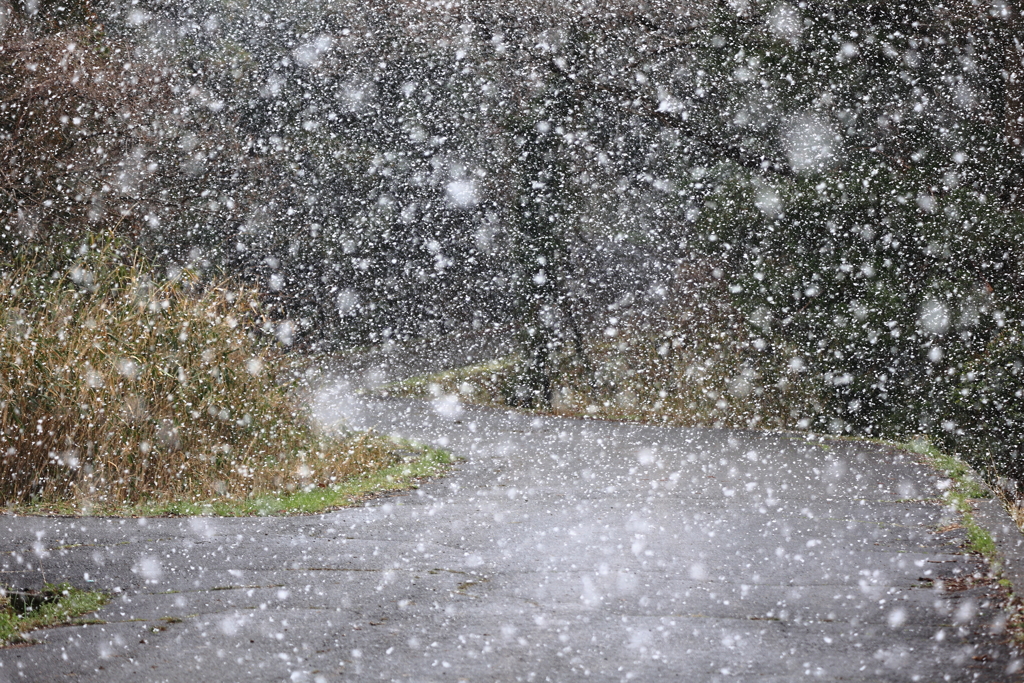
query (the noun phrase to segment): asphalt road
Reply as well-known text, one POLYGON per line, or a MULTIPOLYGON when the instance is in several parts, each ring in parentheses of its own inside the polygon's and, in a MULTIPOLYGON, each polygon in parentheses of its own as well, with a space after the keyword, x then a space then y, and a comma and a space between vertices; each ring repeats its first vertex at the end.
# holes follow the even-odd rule
POLYGON ((340 389, 321 406, 321 414, 444 445, 462 460, 451 475, 403 494, 380 498, 360 508, 307 517, 235 519, 79 519, 0 516, 0 570, 6 583, 30 586, 57 579, 110 591, 115 599, 94 617, 105 623, 37 631, 39 644, 0 650, 0 681, 414 681, 644 681, 791 680, 998 681, 1019 679, 1020 663, 1009 651, 994 586, 985 582, 986 565, 964 552, 955 514, 934 502, 945 483, 911 457, 882 446, 850 442, 812 444, 799 435, 672 428, 525 416, 457 405, 454 401, 360 400, 340 389))

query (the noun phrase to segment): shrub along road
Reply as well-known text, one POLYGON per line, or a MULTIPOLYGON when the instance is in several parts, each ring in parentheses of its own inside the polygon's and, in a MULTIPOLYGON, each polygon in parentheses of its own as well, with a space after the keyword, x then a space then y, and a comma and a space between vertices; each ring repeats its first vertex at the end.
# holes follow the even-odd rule
POLYGON ((519 415, 447 402, 340 398, 320 412, 344 411, 351 421, 443 445, 462 460, 451 475, 406 493, 379 498, 363 507, 304 517, 231 519, 129 519, 0 517, 0 566, 9 585, 64 580, 110 592, 114 599, 93 617, 104 622, 35 632, 38 645, 0 650, 0 681, 113 681, 558 680, 793 680, 810 675, 832 680, 1012 680, 1019 665, 1008 647, 995 585, 986 582, 987 565, 963 549, 964 535, 953 514, 936 502, 944 482, 912 456, 878 445, 846 442, 812 445, 798 435, 657 427, 519 415))

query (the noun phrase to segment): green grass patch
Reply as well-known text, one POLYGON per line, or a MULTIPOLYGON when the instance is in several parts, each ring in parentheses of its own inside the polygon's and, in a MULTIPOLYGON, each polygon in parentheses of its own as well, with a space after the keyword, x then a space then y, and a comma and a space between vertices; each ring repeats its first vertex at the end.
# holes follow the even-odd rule
MULTIPOLYGON (((444 475, 454 460, 446 451, 408 441, 376 438, 390 444, 391 464, 362 474, 331 482, 316 484, 311 483, 292 491, 256 494, 243 498, 222 496, 196 500, 133 503, 89 508, 87 514, 134 517, 188 516, 221 516, 226 517, 310 514, 356 505, 381 493, 416 488, 421 480, 444 475)), ((57 504, 37 502, 8 507, 7 511, 19 514, 65 515, 80 516, 84 511, 70 503, 57 504)))
POLYGON ((77 589, 65 583, 60 584, 47 584, 40 592, 3 591, 0 597, 0 647, 26 642, 30 642, 26 634, 32 630, 61 625, 80 623, 76 618, 80 616, 97 610, 110 599, 105 593, 77 589))
POLYGON ((445 474, 453 461, 448 452, 430 447, 407 444, 402 447, 397 463, 372 472, 327 485, 313 486, 280 495, 262 494, 239 500, 222 498, 201 502, 174 502, 133 506, 127 511, 134 516, 254 516, 312 514, 355 505, 382 493, 415 488, 421 480, 445 474))
POLYGON ((970 513, 963 513, 963 525, 966 531, 968 548, 972 551, 981 554, 990 560, 990 563, 995 564, 997 560, 996 545, 994 540, 989 532, 977 524, 970 513))
POLYGON ((970 508, 967 500, 992 497, 992 493, 972 467, 962 460, 944 452, 937 448, 928 437, 919 436, 909 442, 896 445, 902 448, 923 457, 926 463, 940 472, 950 480, 952 486, 945 493, 945 497, 955 504, 958 509, 969 512, 970 508))
POLYGON ((903 449, 923 457, 926 463, 945 476, 950 482, 950 487, 944 492, 943 499, 945 503, 958 511, 961 515, 968 550, 982 555, 989 561, 994 573, 999 574, 1000 563, 995 542, 990 533, 975 521, 972 512, 971 499, 992 498, 992 493, 969 464, 951 455, 943 452, 934 445, 928 437, 918 436, 909 442, 897 445, 903 449))

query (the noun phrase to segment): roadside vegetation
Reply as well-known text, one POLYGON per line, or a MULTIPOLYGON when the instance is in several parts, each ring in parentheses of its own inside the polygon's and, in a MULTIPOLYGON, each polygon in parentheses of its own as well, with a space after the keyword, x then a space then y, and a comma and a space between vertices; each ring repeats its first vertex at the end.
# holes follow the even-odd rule
POLYGON ((647 343, 639 354, 624 357, 616 343, 600 342, 589 348, 589 360, 597 366, 597 381, 572 365, 558 375, 550 406, 525 407, 518 400, 517 389, 522 386, 518 359, 514 357, 412 379, 384 388, 388 394, 434 399, 455 396, 469 403, 562 415, 661 423, 677 425, 740 428, 795 428, 813 412, 814 398, 802 377, 790 378, 784 368, 779 368, 778 379, 765 387, 754 383, 763 376, 748 368, 742 353, 731 354, 732 349, 672 348, 667 340, 658 345, 647 343))
POLYGON ((822 409, 822 393, 800 366, 793 366, 788 347, 767 345, 760 336, 748 330, 742 317, 728 302, 728 295, 712 281, 696 291, 678 292, 662 307, 627 313, 613 325, 587 333, 569 352, 558 355, 551 371, 550 401, 531 401, 524 378, 529 368, 521 357, 512 356, 483 364, 411 379, 385 388, 388 393, 429 398, 456 396, 467 402, 575 416, 657 422, 676 425, 745 428, 806 429, 822 409))
POLYGON ((77 618, 103 607, 110 598, 101 592, 80 590, 65 583, 45 585, 41 591, 14 591, 0 588, 0 647, 8 646, 31 641, 27 634, 29 631, 53 626, 86 623, 77 618))
MULTIPOLYGON (((966 533, 967 548, 986 557, 990 564, 994 576, 1001 572, 1001 560, 998 555, 995 542, 990 533, 976 522, 972 514, 974 509, 971 501, 993 497, 993 490, 985 484, 977 472, 964 461, 943 452, 932 444, 931 440, 926 437, 918 437, 913 440, 899 446, 920 456, 924 462, 947 477, 948 487, 943 491, 942 500, 944 504, 961 514, 961 523, 966 533)), ((1010 503, 1005 496, 999 496, 1006 505, 1010 503)))
MULTIPOLYGON (((269 320, 262 311, 258 292, 227 280, 204 279, 186 269, 163 272, 117 240, 94 238, 65 259, 10 260, 0 272, 0 505, 96 514, 148 509, 184 513, 211 508, 230 513, 297 510, 336 505, 382 483, 371 476, 391 467, 394 481, 415 476, 403 459, 421 455, 373 433, 324 433, 311 420, 302 391, 310 376, 299 355, 286 353, 288 325, 269 320)), ((426 463, 414 466, 418 476, 432 470, 426 463)))
MULTIPOLYGON (((284 493, 258 493, 245 498, 220 497, 198 502, 168 501, 161 503, 141 503, 126 509, 130 514, 142 516, 183 516, 212 515, 225 517, 309 514, 355 505, 369 498, 389 492, 416 488, 421 480, 444 474, 453 462, 451 456, 443 450, 400 442, 392 464, 325 485, 307 487, 284 493)), ((393 450, 396 445, 388 440, 384 444, 385 449, 393 450)))

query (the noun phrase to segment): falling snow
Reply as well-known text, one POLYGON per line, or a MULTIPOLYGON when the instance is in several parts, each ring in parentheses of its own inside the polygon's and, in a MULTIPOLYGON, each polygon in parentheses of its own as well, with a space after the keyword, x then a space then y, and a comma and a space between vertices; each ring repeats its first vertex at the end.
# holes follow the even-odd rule
POLYGON ((1024 500, 1024 46, 1020 3, 917 0, 901 4, 806 2, 352 2, 0 0, 0 503, 0 629, 35 612, 53 582, 102 591, 111 599, 94 620, 32 634, 40 645, 0 651, 0 680, 193 678, 316 681, 349 679, 600 680, 725 679, 1003 680, 1020 674, 1019 617, 999 573, 1011 560, 1024 500))

